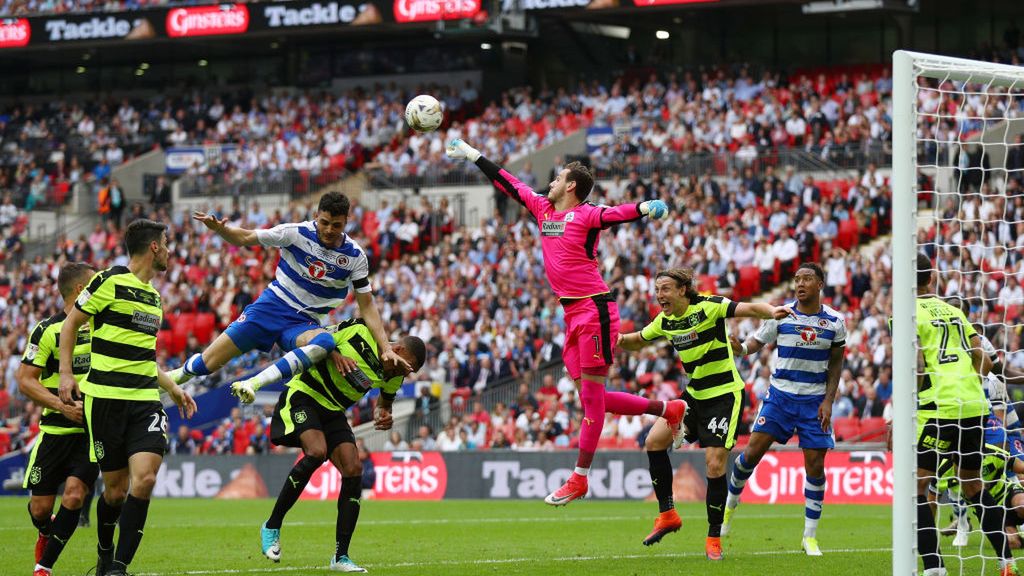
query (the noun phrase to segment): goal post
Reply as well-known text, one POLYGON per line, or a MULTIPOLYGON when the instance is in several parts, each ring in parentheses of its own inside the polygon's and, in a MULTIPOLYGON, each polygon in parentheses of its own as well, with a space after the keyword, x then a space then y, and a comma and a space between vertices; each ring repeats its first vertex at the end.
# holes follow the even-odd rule
MULTIPOLYGON (((959 226, 962 244, 956 245, 961 256, 973 249, 986 253, 997 248, 983 229, 976 240, 967 245, 967 230, 982 223, 982 215, 975 220, 944 219, 941 215, 945 203, 952 198, 956 206, 987 202, 976 186, 966 181, 963 161, 967 148, 982 146, 981 155, 989 154, 990 166, 971 167, 997 194, 1004 193, 1007 177, 1005 158, 1010 145, 1011 123, 1024 95, 1024 68, 900 50, 893 54, 892 137, 892 242, 893 474, 892 568, 894 576, 918 573, 916 497, 916 425, 918 350, 915 325, 916 267, 919 222, 918 197, 933 199, 931 218, 921 223, 928 227, 959 226), (1010 113, 976 113, 977 103, 982 101, 984 109, 1001 101, 1009 104, 1010 113), (918 187, 923 168, 931 185, 918 187), (928 150, 927 157, 919 158, 920 150, 928 150)), ((984 284, 992 278, 972 265, 941 279, 938 296, 946 296, 942 286, 955 281, 960 289, 969 283, 984 284)), ((981 563, 990 573, 994 554, 982 537, 981 563)), ((956 554, 947 540, 941 545, 944 555, 956 554)), ((982 308, 991 314, 993 303, 982 297, 982 308)), ((1005 222, 1009 201, 1005 202, 1002 214, 994 217, 1005 222)), ((972 545, 970 558, 978 558, 978 546, 972 545)), ((1017 323, 1003 315, 1003 327, 1017 323)), ((963 573, 982 573, 972 569, 963 573)))

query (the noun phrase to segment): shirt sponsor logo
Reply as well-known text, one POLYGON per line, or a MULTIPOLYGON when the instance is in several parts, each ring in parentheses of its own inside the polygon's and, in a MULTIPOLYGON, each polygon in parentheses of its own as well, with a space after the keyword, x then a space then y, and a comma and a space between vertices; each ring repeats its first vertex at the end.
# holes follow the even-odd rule
POLYGON ((132 323, 139 326, 158 330, 160 326, 161 320, 159 316, 157 315, 139 311, 134 311, 132 317, 132 323))
POLYGON ((541 232, 543 236, 564 236, 566 221, 544 221, 541 226, 541 232))
POLYGON ((813 327, 807 327, 801 328, 800 333, 801 340, 805 343, 810 344, 814 343, 817 339, 818 335, 818 331, 813 327))
POLYGON ((28 20, 23 18, 0 20, 0 48, 24 47, 29 43, 31 35, 31 28, 28 20))
POLYGON ((245 33, 249 25, 249 13, 246 6, 233 4, 220 5, 172 9, 168 12, 166 20, 167 34, 171 37, 189 37, 213 35, 227 35, 245 33))
POLYGON ((681 334, 672 335, 671 340, 673 346, 676 350, 680 350, 693 343, 698 340, 698 333, 692 331, 681 334))

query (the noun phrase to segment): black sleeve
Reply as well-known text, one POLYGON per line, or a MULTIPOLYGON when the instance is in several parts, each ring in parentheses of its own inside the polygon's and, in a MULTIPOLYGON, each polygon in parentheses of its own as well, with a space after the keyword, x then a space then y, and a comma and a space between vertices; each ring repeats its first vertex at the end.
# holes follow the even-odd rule
POLYGON ((380 395, 382 399, 389 400, 387 401, 393 402, 396 397, 396 394, 384 392, 385 391, 381 391, 380 395))
POLYGON ((501 167, 491 161, 485 157, 481 155, 475 163, 491 181, 498 180, 500 176, 501 167))
POLYGON ((728 305, 726 314, 726 318, 731 318, 735 317, 736 309, 739 303, 735 301, 730 301, 729 305, 728 305))

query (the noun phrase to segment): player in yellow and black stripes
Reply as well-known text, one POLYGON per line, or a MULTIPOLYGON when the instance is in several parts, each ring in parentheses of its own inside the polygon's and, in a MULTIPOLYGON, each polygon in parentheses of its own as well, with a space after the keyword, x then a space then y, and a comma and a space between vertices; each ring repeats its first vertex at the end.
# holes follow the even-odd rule
MULTIPOLYGON (((69 263, 62 268, 58 276, 57 285, 64 303, 64 311, 42 321, 32 330, 17 375, 19 391, 43 409, 39 429, 26 469, 24 487, 31 490, 29 510, 33 523, 39 531, 35 554, 34 576, 48 576, 63 549, 75 531, 87 495, 93 488, 99 469, 89 458, 89 442, 83 426, 82 402, 77 398, 73 404, 64 404, 58 396, 59 374, 58 341, 62 325, 75 300, 96 270, 86 263, 69 263), (64 483, 60 508, 50 521, 60 483, 64 483)), ((90 329, 84 325, 77 333, 72 352, 74 377, 80 381, 90 370, 90 329)))
MULTIPOLYGON (((669 339, 690 379, 682 398, 689 404, 683 423, 684 434, 676 439, 676 444, 699 441, 706 454, 707 484, 706 506, 709 528, 705 551, 710 560, 722 560, 720 532, 727 498, 726 468, 729 451, 735 443, 744 383, 737 370, 729 340, 726 319, 734 317, 783 318, 794 313, 791 308, 763 303, 738 303, 720 296, 702 296, 694 289, 693 270, 686 268, 677 268, 658 272, 655 281, 655 296, 663 311, 641 331, 620 335, 619 346, 627 350, 638 350, 663 337, 669 339)), ((656 543, 665 535, 679 529, 681 522, 672 502, 672 469, 667 449, 673 442, 672 433, 664 419, 658 419, 644 443, 649 457, 652 480, 659 503, 660 513, 653 530, 642 543, 649 545, 656 543)))
POLYGON ((128 266, 114 266, 96 274, 79 296, 65 321, 60 334, 60 397, 67 404, 71 404, 80 387, 73 376, 73 343, 80 328, 89 321, 92 329, 91 370, 80 386, 84 397, 84 415, 90 441, 90 458, 98 463, 104 479, 105 489, 97 507, 99 557, 96 572, 97 576, 123 576, 141 541, 151 495, 166 446, 166 417, 160 399, 160 389, 166 390, 184 417, 191 417, 196 408, 194 400, 159 369, 156 363, 156 339, 162 320, 161 298, 150 282, 156 274, 167 269, 169 257, 165 225, 140 218, 127 226, 124 241, 130 258, 128 266), (113 546, 113 530, 118 523, 121 529, 116 551, 113 546))

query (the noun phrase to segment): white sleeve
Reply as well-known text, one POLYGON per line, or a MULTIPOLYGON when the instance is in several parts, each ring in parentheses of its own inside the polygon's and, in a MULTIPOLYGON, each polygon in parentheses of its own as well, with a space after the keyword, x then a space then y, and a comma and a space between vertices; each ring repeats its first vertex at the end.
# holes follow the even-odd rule
POLYGON ((773 319, 763 321, 754 336, 757 341, 763 344, 767 344, 775 342, 777 338, 778 328, 778 321, 773 319))
POLYGON ((372 292, 372 286, 369 280, 368 260, 364 252, 361 252, 359 256, 355 267, 352 271, 351 276, 352 285, 356 293, 368 293, 372 292))
POLYGON ((989 401, 994 408, 1005 409, 1009 399, 1006 384, 999 378, 989 374, 985 380, 985 385, 988 390, 989 401))
POLYGON ((985 355, 994 361, 998 361, 998 353, 996 349, 986 336, 979 332, 981 344, 982 349, 985 355))
POLYGON ((255 231, 260 245, 268 247, 276 247, 280 248, 292 245, 297 234, 297 224, 281 224, 269 229, 255 231))
POLYGON ((838 321, 836 325, 835 333, 835 337, 833 339, 833 344, 840 344, 844 345, 847 338, 847 331, 844 318, 840 316, 838 321))

